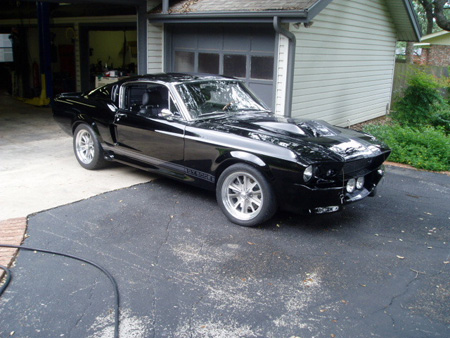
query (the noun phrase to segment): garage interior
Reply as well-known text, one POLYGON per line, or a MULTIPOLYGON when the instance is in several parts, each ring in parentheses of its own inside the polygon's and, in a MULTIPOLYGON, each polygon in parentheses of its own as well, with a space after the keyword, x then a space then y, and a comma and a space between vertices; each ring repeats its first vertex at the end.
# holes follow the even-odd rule
POLYGON ((41 2, 8 0, 2 3, 2 10, 0 14, 0 54, 0 86, 13 96, 27 99, 40 96, 44 80, 46 84, 46 94, 50 99, 57 93, 75 91, 88 91, 94 88, 96 84, 95 79, 114 69, 121 74, 132 75, 137 73, 137 12, 136 1, 125 1, 117 0, 89 2, 84 1, 70 2, 47 1, 41 2), (41 76, 45 75, 46 80, 41 76))
POLYGON ((62 132, 53 120, 50 106, 39 99, 43 85, 41 73, 45 74, 45 57, 50 61, 50 78, 53 85, 46 95, 78 90, 86 91, 95 87, 98 76, 109 70, 114 69, 133 74, 137 72, 137 45, 136 7, 132 1, 113 1, 96 3, 60 4, 51 1, 43 2, 3 0, 0 14, 0 201, 0 220, 19 217, 83 199, 109 191, 149 181, 153 178, 147 173, 117 165, 101 171, 87 171, 78 166, 72 150, 72 138, 62 132), (50 45, 47 56, 40 53, 38 4, 45 6, 49 17, 50 45), (76 66, 74 41, 77 33, 86 55, 80 65, 76 66), (77 67, 81 73, 81 83, 77 84, 75 79, 77 67), (97 22, 90 22, 82 17, 98 17, 97 22))

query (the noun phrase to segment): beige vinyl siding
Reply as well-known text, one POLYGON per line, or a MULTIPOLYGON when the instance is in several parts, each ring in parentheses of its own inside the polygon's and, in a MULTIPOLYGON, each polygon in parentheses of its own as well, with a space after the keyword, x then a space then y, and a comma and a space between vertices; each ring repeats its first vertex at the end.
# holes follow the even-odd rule
POLYGON ((450 46, 450 32, 445 33, 447 34, 441 34, 438 36, 430 38, 422 39, 422 42, 427 43, 429 43, 433 45, 443 45, 450 46))
POLYGON ((164 68, 163 61, 163 36, 164 32, 163 25, 148 23, 147 54, 147 73, 158 73, 162 72, 164 68))
POLYGON ((293 117, 321 119, 336 125, 346 126, 384 115, 391 98, 392 82, 395 63, 394 57, 396 38, 395 29, 384 0, 335 0, 315 18, 313 26, 309 28, 290 26, 290 30, 296 35, 297 43, 292 112, 293 117))

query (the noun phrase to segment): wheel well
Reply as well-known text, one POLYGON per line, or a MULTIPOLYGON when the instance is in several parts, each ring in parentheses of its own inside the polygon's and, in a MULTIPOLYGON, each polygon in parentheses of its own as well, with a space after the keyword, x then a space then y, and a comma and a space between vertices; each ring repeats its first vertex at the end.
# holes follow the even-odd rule
POLYGON ((76 121, 73 123, 72 130, 72 134, 73 136, 77 127, 78 129, 78 126, 83 125, 83 124, 89 126, 95 133, 100 142, 101 138, 101 137, 97 127, 95 123, 89 123, 86 121, 76 121))
POLYGON ((78 126, 82 124, 86 124, 87 126, 87 123, 80 121, 75 121, 77 122, 73 123, 72 128, 72 135, 74 135, 75 131, 78 126))
POLYGON ((237 158, 230 158, 219 166, 216 170, 215 173, 215 185, 217 185, 218 180, 221 175, 226 169, 235 164, 245 164, 249 165, 254 168, 260 172, 265 176, 270 184, 273 180, 273 176, 268 166, 261 167, 250 161, 245 161, 241 159, 237 158))

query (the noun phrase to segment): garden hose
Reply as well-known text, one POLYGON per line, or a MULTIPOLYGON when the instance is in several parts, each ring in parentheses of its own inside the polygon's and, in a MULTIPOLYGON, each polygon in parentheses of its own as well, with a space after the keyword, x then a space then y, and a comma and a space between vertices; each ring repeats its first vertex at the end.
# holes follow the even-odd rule
MULTIPOLYGON (((57 255, 77 260, 88 264, 95 267, 104 273, 108 278, 113 286, 115 301, 114 307, 115 315, 114 338, 119 338, 119 307, 120 303, 118 287, 116 282, 112 275, 105 269, 97 264, 91 261, 75 256, 64 253, 53 251, 33 248, 22 246, 10 245, 4 244, 0 244, 0 247, 18 249, 30 251, 50 254, 57 255)), ((0 289, 0 296, 4 292, 11 280, 11 271, 6 267, 0 265, 0 269, 4 270, 6 273, 6 280, 4 284, 0 289)))

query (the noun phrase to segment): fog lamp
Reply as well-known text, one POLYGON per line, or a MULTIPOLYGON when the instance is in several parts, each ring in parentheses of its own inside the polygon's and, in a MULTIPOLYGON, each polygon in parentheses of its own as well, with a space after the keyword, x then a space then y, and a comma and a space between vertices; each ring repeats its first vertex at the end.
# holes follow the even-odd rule
POLYGON ((303 179, 305 183, 311 180, 311 179, 313 175, 313 166, 311 165, 309 166, 308 166, 305 170, 303 174, 303 179))
POLYGON ((361 190, 363 188, 365 180, 364 177, 359 177, 356 182, 356 189, 361 190))
POLYGON ((354 192, 356 184, 356 180, 352 178, 352 179, 349 180, 346 186, 346 189, 348 193, 350 193, 354 192))

